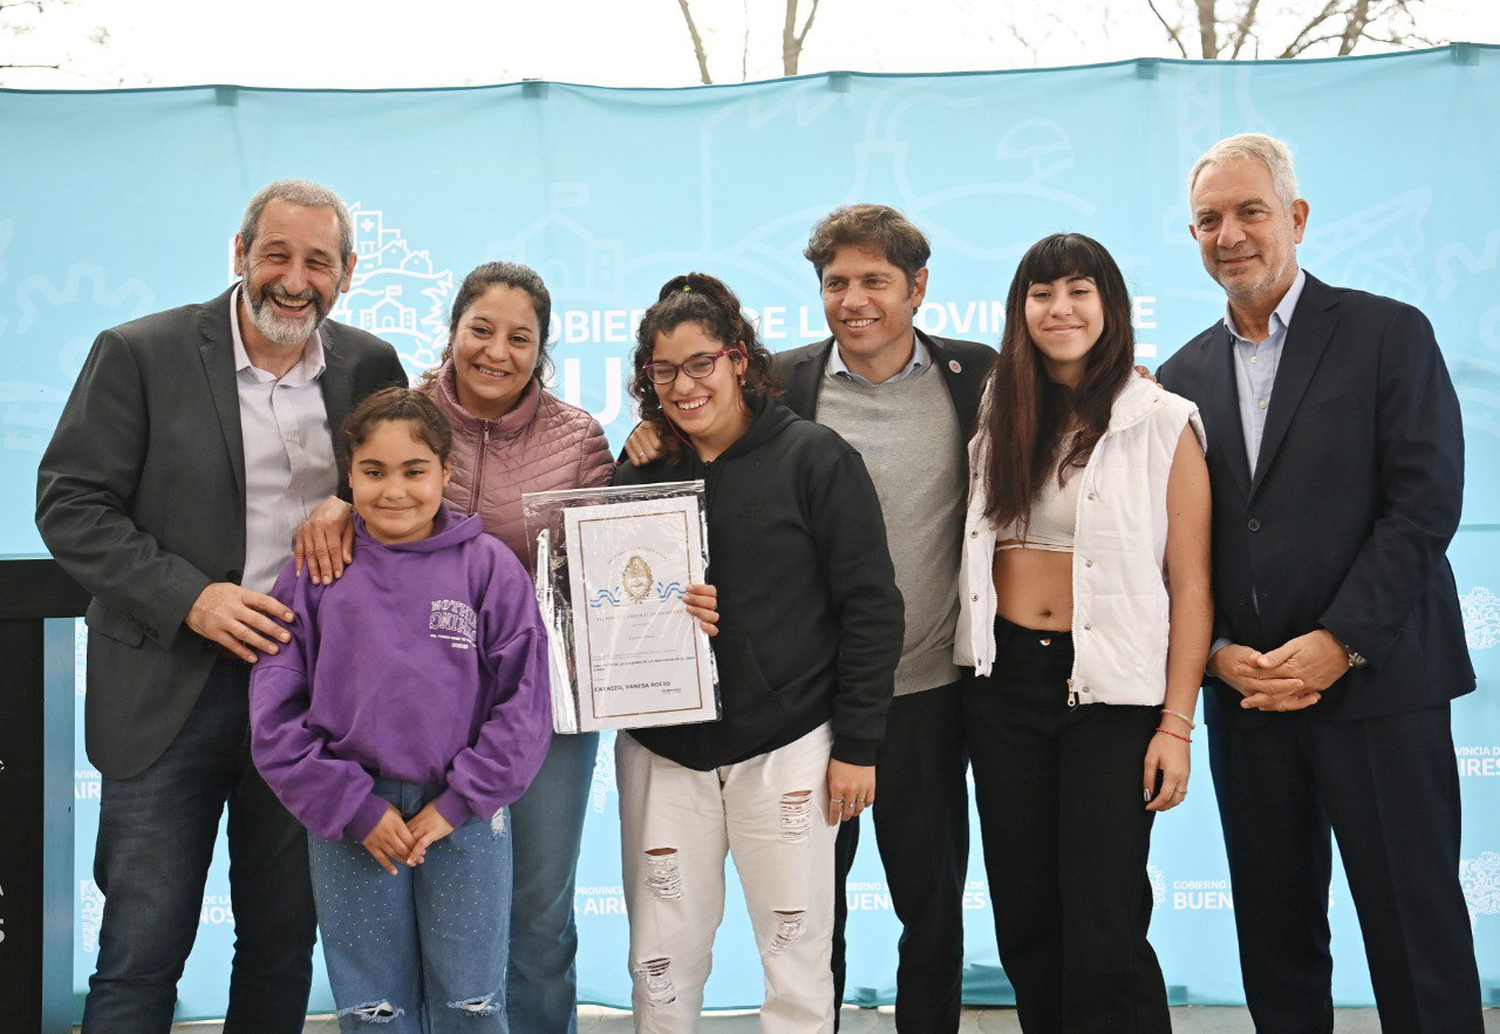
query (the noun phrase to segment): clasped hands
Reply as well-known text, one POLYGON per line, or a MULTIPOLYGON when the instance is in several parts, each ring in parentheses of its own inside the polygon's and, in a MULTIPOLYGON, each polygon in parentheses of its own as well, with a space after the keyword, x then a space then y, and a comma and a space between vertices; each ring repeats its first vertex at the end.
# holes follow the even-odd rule
POLYGON ((1241 644, 1229 644, 1213 654, 1209 664, 1209 673, 1220 679, 1242 695, 1241 708, 1268 711, 1296 711, 1317 703, 1324 691, 1347 672, 1350 666, 1346 651, 1336 638, 1325 629, 1319 629, 1290 640, 1274 650, 1263 653, 1241 644))
POLYGON ((387 803, 386 811, 369 835, 361 841, 362 845, 390 875, 397 875, 396 861, 400 861, 409 867, 420 865, 424 860, 427 847, 453 832, 453 828, 432 803, 427 803, 411 820, 404 820, 396 806, 387 803))

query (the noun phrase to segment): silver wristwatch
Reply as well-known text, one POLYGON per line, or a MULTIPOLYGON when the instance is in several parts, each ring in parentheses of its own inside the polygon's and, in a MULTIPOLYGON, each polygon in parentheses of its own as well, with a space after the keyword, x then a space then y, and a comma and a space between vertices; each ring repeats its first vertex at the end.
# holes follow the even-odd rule
POLYGON ((1351 669, 1366 667, 1368 662, 1366 658, 1347 643, 1335 636, 1335 640, 1345 652, 1347 661, 1351 669))

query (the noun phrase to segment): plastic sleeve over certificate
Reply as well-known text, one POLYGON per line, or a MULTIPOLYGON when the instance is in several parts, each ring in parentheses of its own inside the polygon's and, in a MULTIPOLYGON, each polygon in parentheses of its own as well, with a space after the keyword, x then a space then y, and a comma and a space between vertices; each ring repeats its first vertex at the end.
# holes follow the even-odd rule
POLYGON ((529 494, 522 505, 537 548, 537 596, 552 639, 554 727, 559 732, 638 728, 717 720, 720 715, 714 662, 707 637, 683 606, 687 584, 703 581, 706 561, 701 481, 632 489, 605 489, 529 494))

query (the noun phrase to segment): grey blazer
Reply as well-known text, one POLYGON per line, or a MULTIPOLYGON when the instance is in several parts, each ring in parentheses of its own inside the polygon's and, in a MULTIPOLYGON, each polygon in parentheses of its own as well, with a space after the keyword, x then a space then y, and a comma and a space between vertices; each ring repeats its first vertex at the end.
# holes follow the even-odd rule
MULTIPOLYGON (((191 606, 209 582, 241 580, 245 553, 245 474, 228 291, 211 301, 154 314, 102 332, 91 349, 38 469, 37 526, 46 545, 65 570, 90 593, 85 744, 90 761, 108 778, 130 778, 154 762, 174 739, 194 705, 218 654, 212 645, 182 624, 191 606)), ((326 363, 321 382, 330 425, 336 432, 355 401, 379 388, 408 381, 392 346, 353 328, 325 320, 320 329, 326 363)))

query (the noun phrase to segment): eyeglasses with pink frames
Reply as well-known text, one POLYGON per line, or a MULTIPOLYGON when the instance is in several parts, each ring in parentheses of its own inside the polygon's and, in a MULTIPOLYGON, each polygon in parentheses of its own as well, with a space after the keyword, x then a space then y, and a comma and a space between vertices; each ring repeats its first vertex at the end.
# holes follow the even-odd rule
POLYGON ((743 359, 743 354, 738 347, 726 347, 712 353, 701 353, 691 356, 680 364, 664 361, 654 361, 643 364, 641 369, 651 382, 658 385, 670 384, 677 379, 679 370, 686 372, 690 378, 701 379, 710 375, 716 365, 717 359, 726 355, 732 355, 743 359))

